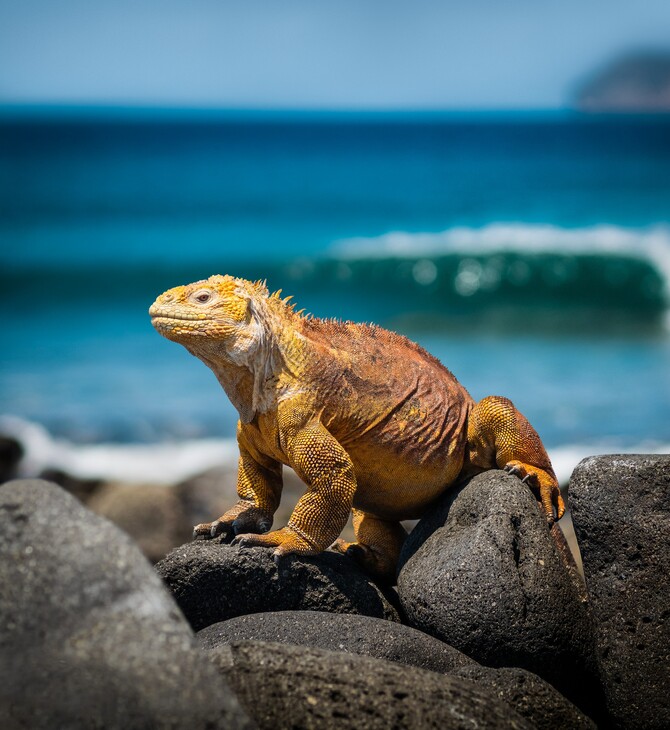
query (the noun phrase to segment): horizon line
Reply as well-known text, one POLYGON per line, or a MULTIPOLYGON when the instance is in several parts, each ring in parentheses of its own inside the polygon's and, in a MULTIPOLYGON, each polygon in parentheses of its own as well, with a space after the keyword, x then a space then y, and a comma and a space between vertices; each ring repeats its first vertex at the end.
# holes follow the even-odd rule
POLYGON ((117 118, 139 120, 144 119, 215 118, 236 119, 253 121, 266 119, 289 120, 293 118, 332 119, 396 119, 455 117, 502 118, 526 117, 530 118, 553 117, 577 118, 610 117, 668 117, 669 112, 650 112, 646 110, 602 110, 594 111, 573 106, 529 107, 343 107, 259 106, 184 105, 112 102, 13 102, 0 100, 0 120, 28 118, 88 120, 117 118))

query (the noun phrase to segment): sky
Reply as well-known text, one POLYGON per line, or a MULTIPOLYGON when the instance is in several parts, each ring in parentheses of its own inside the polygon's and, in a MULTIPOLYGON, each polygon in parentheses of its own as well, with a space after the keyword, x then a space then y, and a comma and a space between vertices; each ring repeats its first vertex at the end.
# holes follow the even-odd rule
POLYGON ((547 109, 565 107, 577 83, 609 60, 633 49, 670 49, 670 4, 669 0, 270 0, 186 0, 0 0, 0 104, 92 104, 244 108, 378 109, 547 109))

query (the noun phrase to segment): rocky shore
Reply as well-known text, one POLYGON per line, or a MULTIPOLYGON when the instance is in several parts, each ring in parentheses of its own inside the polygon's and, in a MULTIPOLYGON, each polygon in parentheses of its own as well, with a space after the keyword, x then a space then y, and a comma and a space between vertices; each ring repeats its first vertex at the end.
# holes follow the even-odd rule
POLYGON ((12 480, 0 486, 0 727, 5 728, 496 728, 664 728, 670 726, 668 601, 670 456, 595 456, 579 464, 569 485, 572 514, 582 554, 586 587, 558 526, 549 531, 532 495, 517 479, 499 471, 486 472, 447 494, 413 530, 403 550, 396 586, 375 585, 348 557, 329 552, 310 558, 289 557, 276 564, 265 548, 241 549, 222 540, 190 542, 184 527, 209 518, 233 499, 220 484, 232 484, 231 475, 216 470, 172 488, 70 483, 64 475, 52 475, 68 489, 45 480, 12 480))

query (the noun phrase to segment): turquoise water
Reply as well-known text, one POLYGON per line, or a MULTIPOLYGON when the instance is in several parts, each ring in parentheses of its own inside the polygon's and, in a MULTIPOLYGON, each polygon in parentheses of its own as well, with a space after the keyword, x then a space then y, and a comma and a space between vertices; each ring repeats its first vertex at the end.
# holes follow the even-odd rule
POLYGON ((0 120, 0 302, 3 313, 3 347, 0 356, 0 411, 43 425, 54 435, 77 442, 141 441, 233 435, 235 413, 206 367, 153 332, 146 311, 158 292, 217 272, 266 279, 316 315, 371 321, 402 331, 438 356, 477 398, 492 393, 510 396, 537 427, 549 447, 608 444, 612 450, 670 443, 670 344, 667 309, 670 278, 670 120, 536 115, 485 116, 147 115, 1 116, 0 120))

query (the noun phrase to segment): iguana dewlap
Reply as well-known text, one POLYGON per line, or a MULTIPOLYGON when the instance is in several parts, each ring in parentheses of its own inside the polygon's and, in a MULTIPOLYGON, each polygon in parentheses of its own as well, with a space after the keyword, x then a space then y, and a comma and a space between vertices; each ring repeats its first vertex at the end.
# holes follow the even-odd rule
POLYGON ((337 542, 334 547, 357 557, 370 571, 392 575, 405 534, 399 520, 419 518, 441 493, 461 477, 496 467, 510 471, 539 490, 542 505, 550 522, 565 512, 555 475, 538 435, 508 399, 492 396, 477 403, 438 360, 404 337, 375 326, 305 317, 277 293, 269 295, 265 285, 227 276, 213 276, 209 279, 167 290, 148 310, 158 333, 182 345, 211 368, 240 415, 237 435, 240 453, 237 488, 240 501, 216 521, 195 527, 194 535, 211 536, 232 531, 238 544, 274 547, 275 557, 290 553, 314 554, 327 549, 338 538, 352 510, 357 543, 337 542), (268 533, 281 496, 283 464, 291 466, 307 486, 286 527, 268 533))

